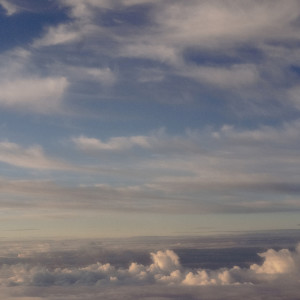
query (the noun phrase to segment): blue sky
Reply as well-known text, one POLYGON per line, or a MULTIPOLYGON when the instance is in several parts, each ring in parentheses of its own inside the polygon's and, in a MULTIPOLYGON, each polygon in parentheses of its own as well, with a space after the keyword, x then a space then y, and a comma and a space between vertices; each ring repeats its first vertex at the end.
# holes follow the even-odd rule
POLYGON ((35 0, 0 0, 0 177, 1 237, 39 237, 44 236, 97 237, 151 235, 202 234, 236 230, 299 229, 298 213, 300 209, 299 158, 300 101, 299 26, 300 2, 296 0, 278 1, 242 1, 118 0, 114 1, 74 0, 39 1, 35 0))

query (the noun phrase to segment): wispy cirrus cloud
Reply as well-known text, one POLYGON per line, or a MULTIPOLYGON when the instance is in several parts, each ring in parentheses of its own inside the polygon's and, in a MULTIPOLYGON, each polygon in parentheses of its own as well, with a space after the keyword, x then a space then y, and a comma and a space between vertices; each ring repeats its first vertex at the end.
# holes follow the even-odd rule
POLYGON ((19 7, 13 3, 6 0, 1 0, 0 3, 1 6, 6 10, 6 14, 9 16, 10 16, 18 12, 19 11, 19 7))
POLYGON ((72 43, 77 41, 80 40, 81 36, 80 32, 73 29, 71 25, 65 24, 61 24, 56 27, 50 27, 46 32, 43 37, 34 41, 33 46, 35 47, 56 46, 56 45, 72 43))
POLYGON ((106 142, 104 142, 99 139, 86 137, 81 135, 80 137, 74 138, 72 140, 77 148, 84 151, 120 151, 129 150, 134 147, 149 148, 151 147, 151 137, 143 136, 118 137, 111 138, 106 142))
POLYGON ((229 67, 213 67, 209 66, 197 67, 189 67, 185 70, 183 70, 185 76, 190 77, 201 82, 222 88, 228 89, 229 88, 241 88, 253 85, 259 80, 259 74, 256 69, 255 66, 238 64, 240 65, 233 65, 229 67))
MULTIPOLYGON (((73 145, 88 156, 103 158, 116 166, 125 173, 131 171, 135 182, 139 182, 131 195, 131 199, 151 199, 152 203, 162 198, 171 203, 176 211, 188 201, 190 210, 217 212, 239 212, 280 211, 292 208, 298 210, 300 202, 296 199, 300 192, 298 170, 299 164, 298 155, 299 121, 286 123, 278 128, 265 126, 252 130, 246 129, 242 130, 231 126, 223 126, 218 130, 208 129, 202 132, 189 130, 184 135, 172 136, 162 130, 143 136, 114 137, 105 141, 97 138, 81 136, 72 139, 73 145), (247 193, 246 199, 241 200, 239 195, 247 193), (213 194, 214 202, 209 203, 213 194), (120 158, 126 155, 126 161, 120 158)), ((112 187, 108 190, 113 193, 117 191, 118 187, 112 187)), ((115 194, 115 199, 122 197, 115 194)), ((133 206, 138 207, 138 203, 133 206)))

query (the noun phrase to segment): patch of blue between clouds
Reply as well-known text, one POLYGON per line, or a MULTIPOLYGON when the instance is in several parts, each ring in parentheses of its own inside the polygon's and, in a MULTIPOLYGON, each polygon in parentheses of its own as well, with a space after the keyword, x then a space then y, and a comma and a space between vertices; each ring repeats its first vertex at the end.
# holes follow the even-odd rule
POLYGON ((68 20, 67 10, 60 10, 54 9, 50 7, 48 10, 44 9, 41 11, 35 11, 36 7, 35 8, 30 6, 30 10, 23 10, 18 13, 8 16, 4 8, 0 5, 0 52, 6 51, 12 48, 26 45, 30 45, 34 38, 39 37, 43 32, 44 28, 58 24, 64 22, 68 20))

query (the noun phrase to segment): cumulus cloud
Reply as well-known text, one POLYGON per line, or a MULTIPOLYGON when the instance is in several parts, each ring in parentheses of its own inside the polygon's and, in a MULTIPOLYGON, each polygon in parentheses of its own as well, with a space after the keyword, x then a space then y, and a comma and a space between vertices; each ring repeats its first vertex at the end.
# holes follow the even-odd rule
POLYGON ((264 260, 261 266, 254 264, 247 268, 241 268, 237 266, 229 269, 223 268, 215 270, 203 269, 193 269, 183 268, 180 263, 178 255, 173 250, 160 251, 151 253, 152 264, 148 265, 139 264, 135 262, 130 263, 127 269, 114 266, 109 263, 97 263, 79 267, 63 267, 51 268, 44 266, 35 266, 20 263, 9 265, 3 265, 0 269, 0 273, 6 275, 1 277, 1 284, 8 286, 74 286, 90 286, 121 285, 160 284, 170 286, 176 285, 187 286, 217 286, 246 285, 251 286, 279 280, 292 280, 296 283, 299 279, 300 268, 299 261, 299 251, 293 252, 287 249, 277 251, 270 249, 260 255, 264 260))
POLYGON ((296 270, 295 259, 293 258, 293 254, 288 250, 287 249, 283 249, 279 251, 276 251, 270 248, 267 252, 259 254, 261 257, 265 259, 263 265, 259 266, 255 264, 251 266, 251 270, 253 270, 257 273, 268 274, 273 274, 292 273, 296 270))
POLYGON ((11 80, 2 80, 0 83, 0 105, 11 108, 18 108, 22 110, 30 110, 41 113, 47 113, 59 110, 62 98, 68 86, 68 80, 64 77, 49 77, 47 78, 30 78, 26 79, 22 78, 11 80))

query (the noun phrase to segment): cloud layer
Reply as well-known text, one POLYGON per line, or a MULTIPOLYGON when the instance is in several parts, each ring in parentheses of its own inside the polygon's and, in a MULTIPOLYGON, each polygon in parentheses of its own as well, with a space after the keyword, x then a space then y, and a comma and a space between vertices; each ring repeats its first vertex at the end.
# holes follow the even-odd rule
POLYGON ((259 254, 264 260, 261 265, 254 264, 248 269, 235 266, 229 269, 225 268, 215 270, 199 269, 194 269, 190 270, 181 266, 178 255, 172 250, 159 251, 151 253, 152 264, 145 265, 134 262, 130 263, 128 268, 119 268, 114 266, 109 263, 98 263, 76 268, 49 268, 45 266, 31 266, 27 264, 3 265, 0 270, 1 275, 1 285, 12 286, 39 286, 43 287, 52 286, 105 286, 109 285, 113 286, 158 284, 168 286, 217 286, 246 285, 251 286, 259 284, 268 284, 271 282, 288 281, 299 282, 300 255, 298 246, 294 252, 284 249, 278 251, 271 249, 259 254))

